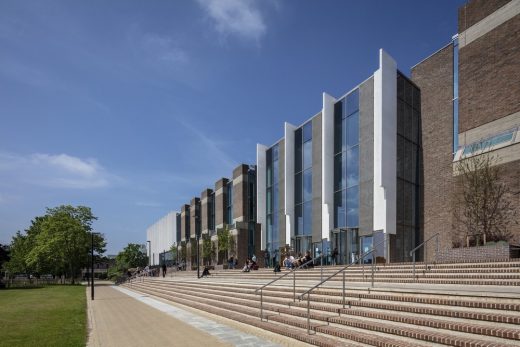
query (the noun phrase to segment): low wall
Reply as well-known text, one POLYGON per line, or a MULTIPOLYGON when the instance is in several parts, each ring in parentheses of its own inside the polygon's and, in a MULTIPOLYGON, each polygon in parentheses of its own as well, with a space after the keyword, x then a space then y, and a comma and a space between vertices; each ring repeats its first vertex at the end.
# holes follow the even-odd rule
POLYGON ((466 262, 475 261, 498 260, 510 259, 512 255, 509 244, 503 243, 498 243, 500 244, 486 246, 470 247, 454 248, 450 249, 440 250, 438 260, 440 262, 466 262))

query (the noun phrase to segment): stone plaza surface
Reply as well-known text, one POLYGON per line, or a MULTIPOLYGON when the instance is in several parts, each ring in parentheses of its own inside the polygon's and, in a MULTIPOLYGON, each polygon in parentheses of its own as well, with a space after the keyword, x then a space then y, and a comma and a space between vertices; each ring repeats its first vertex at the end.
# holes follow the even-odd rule
POLYGON ((268 347, 297 345, 302 346, 307 345, 302 343, 251 327, 244 328, 235 323, 230 325, 223 323, 221 319, 216 321, 171 305, 142 294, 107 284, 95 286, 95 300, 90 300, 90 287, 87 288, 89 325, 89 336, 87 346, 199 346, 203 345, 214 346, 253 346, 268 347), (259 330, 251 334, 251 329, 259 330))

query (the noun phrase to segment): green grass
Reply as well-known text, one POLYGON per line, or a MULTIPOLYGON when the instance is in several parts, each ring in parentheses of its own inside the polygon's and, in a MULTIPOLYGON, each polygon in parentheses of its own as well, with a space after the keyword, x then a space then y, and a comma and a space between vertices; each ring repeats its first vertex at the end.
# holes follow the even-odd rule
POLYGON ((87 334, 86 295, 84 286, 55 285, 42 288, 0 290, 0 346, 85 346, 87 334))

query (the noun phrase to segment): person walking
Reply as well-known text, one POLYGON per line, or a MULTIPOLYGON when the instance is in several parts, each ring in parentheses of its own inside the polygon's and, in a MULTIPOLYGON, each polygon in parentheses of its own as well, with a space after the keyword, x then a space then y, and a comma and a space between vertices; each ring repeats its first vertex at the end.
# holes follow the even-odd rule
POLYGON ((166 276, 167 268, 166 264, 164 263, 163 262, 162 268, 162 272, 163 278, 166 276))

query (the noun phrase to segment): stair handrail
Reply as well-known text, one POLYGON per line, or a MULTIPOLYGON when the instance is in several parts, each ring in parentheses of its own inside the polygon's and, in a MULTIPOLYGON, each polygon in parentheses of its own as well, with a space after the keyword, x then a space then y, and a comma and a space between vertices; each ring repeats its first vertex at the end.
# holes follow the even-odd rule
MULTIPOLYGON (((311 259, 306 262, 295 268, 293 268, 288 272, 279 277, 278 277, 266 284, 256 289, 254 293, 257 295, 259 290, 260 292, 260 317, 262 322, 263 320, 263 289, 268 286, 281 279, 291 274, 292 272, 293 276, 293 300, 295 303, 296 299, 296 291, 295 287, 296 277, 296 270, 306 267, 309 264, 313 262, 317 259, 321 259, 320 264, 322 264, 323 260, 323 254, 321 254, 319 258, 315 258, 311 259)), ((320 266, 323 267, 323 265, 320 266)))
MULTIPOLYGON (((435 262, 439 261, 438 260, 439 246, 439 238, 440 232, 438 232, 430 237, 412 250, 410 252, 410 256, 412 256, 413 268, 413 277, 415 282, 417 281, 416 274, 416 251, 424 246, 431 240, 436 237, 436 247, 435 262)), ((428 261, 427 263, 427 258, 425 255, 424 260, 426 268, 427 268, 428 261)))
MULTIPOLYGON (((345 270, 355 265, 362 260, 367 256, 375 252, 378 246, 387 242, 386 238, 374 246, 368 251, 361 254, 356 261, 352 263, 345 266, 328 277, 304 292, 297 297, 301 301, 306 294, 307 296, 307 331, 310 335, 310 295, 312 291, 319 287, 326 282, 340 273, 344 274, 343 275, 343 293, 342 297, 343 309, 346 305, 345 300, 345 270)), ((373 288, 374 282, 375 260, 373 257, 372 264, 371 285, 373 288)))

